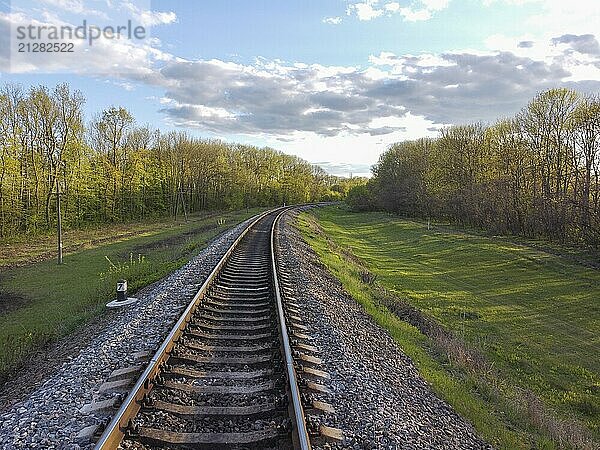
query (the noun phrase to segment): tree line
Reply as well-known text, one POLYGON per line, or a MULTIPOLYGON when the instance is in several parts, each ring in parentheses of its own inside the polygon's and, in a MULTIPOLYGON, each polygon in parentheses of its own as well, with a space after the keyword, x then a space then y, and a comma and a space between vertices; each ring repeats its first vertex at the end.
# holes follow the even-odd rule
POLYGON ((348 189, 348 184, 299 158, 268 149, 196 138, 182 132, 163 133, 146 125, 138 125, 129 111, 122 107, 111 107, 102 111, 86 124, 83 113, 84 97, 81 92, 72 90, 66 83, 51 89, 41 85, 25 91, 20 85, 6 84, 0 90, 0 238, 21 233, 36 233, 53 228, 57 219, 56 198, 60 193, 62 221, 68 227, 78 227, 87 224, 126 221, 212 209, 231 209, 340 199, 348 189))
POLYGON ((348 195, 348 202, 358 210, 379 209, 405 215, 436 218, 485 229, 497 233, 539 237, 561 242, 584 244, 597 248, 600 244, 600 102, 599 95, 582 95, 572 90, 561 88, 539 93, 514 117, 501 120, 489 126, 478 123, 444 128, 437 138, 426 138, 394 144, 383 154, 372 170, 373 176, 366 185, 354 187, 348 195))

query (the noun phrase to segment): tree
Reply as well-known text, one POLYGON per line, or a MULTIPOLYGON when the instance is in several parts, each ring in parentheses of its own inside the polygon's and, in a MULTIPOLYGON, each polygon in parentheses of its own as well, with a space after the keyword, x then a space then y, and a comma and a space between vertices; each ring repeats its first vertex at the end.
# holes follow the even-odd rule
MULTIPOLYGON (((117 220, 116 212, 118 201, 118 194, 119 184, 123 186, 125 174, 123 169, 126 165, 128 156, 127 149, 125 145, 130 127, 134 124, 134 120, 130 113, 123 107, 112 107, 101 112, 101 116, 95 119, 92 124, 90 138, 95 149, 105 155, 107 159, 106 170, 112 185, 112 196, 110 200, 110 216, 108 213, 108 206, 105 210, 105 216, 112 221, 117 220)), ((104 193, 108 200, 108 192, 106 189, 104 193)))
POLYGON ((483 228, 498 233, 511 233, 562 241, 580 241, 595 247, 600 246, 600 220, 599 213, 600 189, 600 101, 597 95, 584 98, 574 91, 566 89, 554 89, 538 94, 516 117, 501 120, 492 126, 477 124, 454 126, 442 130, 438 139, 402 142, 391 146, 380 158, 367 185, 348 196, 348 202, 355 207, 364 208, 369 202, 385 210, 408 215, 448 218, 460 223, 483 228))
POLYGON ((592 184, 592 175, 594 171, 595 178, 594 183, 596 190, 594 197, 593 207, 593 213, 597 218, 598 212, 598 197, 597 193, 598 183, 598 159, 600 156, 600 97, 596 96, 594 97, 588 97, 579 102, 573 114, 574 142, 576 147, 577 163, 581 160, 583 172, 583 177, 580 197, 581 211, 581 224, 584 229, 588 230, 591 224, 591 218, 590 201, 592 194, 591 190, 592 184))

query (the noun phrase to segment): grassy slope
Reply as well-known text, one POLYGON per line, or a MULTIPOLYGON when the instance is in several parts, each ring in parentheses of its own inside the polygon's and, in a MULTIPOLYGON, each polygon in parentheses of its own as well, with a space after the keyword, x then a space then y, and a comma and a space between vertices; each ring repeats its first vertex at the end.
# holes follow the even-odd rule
MULTIPOLYGON (((152 227, 143 234, 75 252, 65 258, 65 264, 58 267, 53 259, 4 271, 0 283, 0 290, 21 296, 26 299, 0 316, 0 378, 19 363, 31 350, 71 331, 86 320, 105 311, 104 304, 114 296, 116 279, 127 278, 130 293, 161 278, 182 265, 201 250, 211 238, 237 223, 259 212, 259 208, 207 217, 199 216, 193 218, 187 223, 171 226, 152 227)), ((108 234, 115 232, 109 228, 108 234)))
MULTIPOLYGON (((141 222, 105 224, 95 224, 79 229, 69 229, 63 230, 64 254, 70 253, 99 246, 107 243, 119 241, 146 234, 152 234, 169 229, 181 229, 183 220, 182 216, 176 223, 171 217, 165 218, 151 218, 141 222)), ((56 258, 56 229, 33 236, 23 235, 0 238, 0 270, 29 264, 43 260, 56 258)), ((200 220, 204 220, 210 217, 217 217, 219 212, 193 214, 189 218, 189 224, 194 224, 200 220)))
MULTIPOLYGON (((348 248, 365 262, 371 272, 377 274, 379 283, 393 292, 434 317, 446 327, 483 350, 501 372, 517 385, 529 388, 561 412, 578 416, 598 437, 600 414, 600 362, 597 349, 600 337, 600 273, 568 262, 558 257, 503 241, 447 230, 427 230, 423 224, 402 220, 383 214, 353 214, 337 208, 326 208, 315 211, 324 230, 336 243, 348 248)), ((420 367, 431 373, 427 377, 436 387, 453 382, 446 376, 434 375, 430 361, 420 367)), ((497 429, 484 433, 511 449, 512 437, 497 429)), ((466 409, 476 407, 477 402, 459 398, 447 385, 442 394, 453 402, 467 403, 466 409)), ((479 411, 464 411, 465 404, 460 410, 473 420, 480 430, 484 420, 479 411)), ((400 341, 403 346, 424 347, 414 336, 400 341)), ((335 267, 337 259, 323 251, 318 251, 328 266, 335 267)), ((316 237, 308 235, 313 246, 323 245, 316 237)), ((351 282, 352 274, 336 273, 346 278, 345 285, 351 282)), ((540 446, 539 437, 521 438, 526 441, 537 440, 540 446)))

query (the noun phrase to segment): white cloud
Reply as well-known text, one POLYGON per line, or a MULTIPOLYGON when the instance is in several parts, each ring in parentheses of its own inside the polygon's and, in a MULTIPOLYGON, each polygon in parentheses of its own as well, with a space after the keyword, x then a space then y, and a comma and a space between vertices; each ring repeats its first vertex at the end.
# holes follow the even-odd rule
POLYGON ((342 18, 338 16, 334 17, 327 17, 323 19, 323 23, 334 25, 337 25, 341 23, 342 22, 342 18))
POLYGON ((364 1, 352 3, 348 6, 346 12, 348 16, 355 15, 360 21, 369 21, 379 17, 390 16, 395 14, 399 14, 407 21, 420 21, 429 20, 435 13, 445 9, 448 5, 450 0, 421 0, 415 1, 410 7, 401 7, 399 2, 387 0, 364 0, 364 1))
POLYGON ((133 83, 125 81, 115 80, 105 80, 106 83, 109 83, 119 87, 125 90, 130 92, 135 90, 136 86, 133 83))
POLYGON ((308 160, 318 164, 330 173, 347 176, 351 173, 355 176, 368 176, 370 166, 376 162, 379 155, 395 142, 429 136, 436 136, 441 125, 417 115, 407 113, 394 117, 375 119, 367 131, 345 131, 333 136, 322 136, 310 131, 295 131, 283 140, 270 136, 266 138, 266 144, 286 152, 299 155, 308 160), (386 134, 369 133, 375 130, 384 130, 386 134))
POLYGON ((355 3, 348 6, 347 13, 349 15, 355 14, 359 20, 364 21, 369 21, 375 18, 379 17, 383 15, 385 11, 384 9, 379 9, 378 6, 379 0, 366 0, 365 2, 355 3))
POLYGON ((144 26, 149 27, 166 24, 171 24, 177 22, 177 15, 173 12, 163 12, 143 9, 131 2, 122 2, 121 7, 129 11, 138 23, 144 26))
MULTIPOLYGON (((73 44, 73 53, 57 53, 41 52, 32 56, 28 53, 10 52, 0 52, 0 68, 4 71, 14 73, 54 73, 67 72, 83 75, 112 74, 116 77, 152 77, 156 70, 157 64, 177 60, 174 56, 160 50, 154 44, 155 40, 113 39, 99 38, 90 46, 87 41, 79 39, 68 40, 73 44)), ((65 22, 54 16, 50 22, 46 20, 47 15, 41 12, 38 19, 21 13, 0 13, 0 47, 11 48, 8 40, 11 35, 15 36, 15 31, 18 26, 58 27, 68 25, 74 28, 82 25, 65 22)))
POLYGON ((443 56, 429 53, 422 53, 418 55, 405 54, 399 56, 390 52, 382 52, 378 55, 371 55, 369 58, 370 63, 376 66, 387 66, 392 68, 391 73, 396 74, 400 74, 403 70, 407 70, 411 68, 420 67, 426 68, 431 67, 444 67, 456 65, 456 63, 443 56))
POLYGON ((530 5, 535 7, 535 12, 525 19, 525 24, 529 26, 530 34, 539 39, 547 40, 552 37, 575 32, 579 34, 597 33, 600 22, 600 8, 596 0, 571 0, 567 1, 561 0, 487 0, 483 3, 489 6, 498 3, 518 8, 522 6, 530 5))
POLYGON ((327 173, 338 176, 349 178, 350 176, 357 177, 369 177, 372 175, 370 171, 372 164, 368 163, 335 162, 318 160, 312 163, 324 169, 327 173))
POLYGON ((43 3, 53 7, 70 13, 83 15, 90 16, 95 16, 105 19, 109 18, 106 12, 93 9, 85 6, 82 0, 42 0, 43 3))
MULTIPOLYGON (((38 7, 26 10, 13 5, 12 12, 0 12, 0 47, 7 50, 0 53, 0 65, 2 69, 14 73, 55 73, 66 72, 78 74, 113 74, 117 77, 124 77, 126 72, 131 77, 140 77, 152 78, 158 65, 178 59, 167 52, 160 50, 161 44, 159 39, 150 37, 148 29, 141 39, 124 37, 112 39, 101 36, 92 42, 75 38, 61 39, 73 45, 71 53, 54 53, 44 52, 33 54, 16 52, 16 27, 33 25, 49 29, 66 26, 72 28, 81 27, 85 20, 88 28, 92 26, 98 29, 110 26, 114 29, 125 24, 127 20, 133 18, 136 26, 140 24, 148 28, 160 24, 171 24, 177 21, 176 13, 155 11, 140 6, 151 2, 134 0, 121 1, 103 0, 88 2, 81 0, 42 0, 38 7), (102 10, 90 9, 90 4, 102 10), (12 43, 7 40, 12 36, 12 43)), ((123 84, 122 88, 129 89, 131 85, 123 84)))
POLYGON ((515 39, 504 35, 492 35, 484 41, 489 50, 513 53, 519 57, 542 61, 549 65, 554 64, 559 66, 570 73, 570 76, 564 78, 563 81, 580 82, 590 80, 599 80, 600 60, 600 44, 594 34, 564 34, 550 38, 539 38, 531 34, 526 34, 515 39))
POLYGON ((401 8, 400 13, 406 21, 412 22, 423 21, 429 20, 432 16, 431 11, 427 9, 422 9, 414 10, 410 8, 401 8))
POLYGON ((425 7, 427 9, 431 11, 440 11, 448 7, 450 0, 421 0, 421 2, 425 7))
POLYGON ((396 2, 392 2, 385 4, 384 7, 385 10, 391 12, 395 12, 399 11, 400 8, 400 4, 396 2))
POLYGON ((112 13, 120 11, 125 11, 132 15, 136 22, 144 26, 148 27, 165 24, 171 24, 177 22, 177 17, 175 13, 171 11, 164 12, 145 9, 138 4, 151 3, 134 0, 115 2, 108 1, 104 2, 95 2, 100 6, 105 3, 105 10, 93 9, 88 7, 83 0, 41 0, 42 4, 52 7, 53 11, 42 10, 41 15, 48 17, 56 17, 56 10, 66 13, 84 16, 92 16, 108 20, 112 13))
POLYGON ((160 110, 171 119, 171 124, 199 129, 217 134, 243 133, 249 135, 271 135, 280 138, 302 133, 311 133, 324 138, 367 135, 387 140, 389 136, 414 136, 414 130, 437 129, 441 124, 480 121, 493 121, 500 117, 514 114, 539 90, 563 85, 577 88, 579 82, 584 82, 583 88, 593 86, 600 87, 599 62, 592 37, 570 36, 556 37, 560 43, 552 57, 542 60, 505 51, 475 52, 466 51, 437 54, 397 55, 386 51, 370 57, 371 66, 366 68, 293 63, 259 59, 253 64, 247 65, 217 60, 167 63, 159 72, 158 84, 166 86, 165 97, 172 100, 160 110), (417 117, 427 123, 427 127, 405 129, 406 120, 417 117), (227 114, 204 114, 204 108, 222 108, 227 114))

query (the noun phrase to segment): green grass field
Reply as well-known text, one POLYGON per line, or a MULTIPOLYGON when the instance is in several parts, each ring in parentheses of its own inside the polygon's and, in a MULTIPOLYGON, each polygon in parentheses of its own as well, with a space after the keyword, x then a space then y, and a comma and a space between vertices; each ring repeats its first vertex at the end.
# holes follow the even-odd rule
MULTIPOLYGON (((508 384, 531 390, 563 417, 574 417, 586 426, 597 439, 600 435, 600 287, 600 271, 584 267, 569 260, 505 240, 467 234, 447 227, 427 229, 426 224, 400 219, 383 213, 353 213, 339 207, 328 207, 313 211, 323 230, 335 244, 357 256, 371 272, 377 275, 377 282, 393 294, 421 310, 468 343, 481 351, 508 384)), ((486 431, 502 448, 525 447, 545 441, 524 425, 519 431, 519 417, 503 418, 502 401, 498 399, 493 406, 500 420, 518 432, 513 436, 497 437, 504 431, 498 429, 486 431)), ((299 224, 305 235, 329 268, 360 295, 360 288, 340 266, 342 258, 329 255, 322 238, 310 231, 305 218, 299 224)), ((429 380, 453 403, 460 401, 460 392, 443 386, 455 373, 429 380)), ((469 406, 458 408, 476 423, 484 420, 481 411, 472 410, 479 400, 474 398, 469 406)), ((423 341, 405 336, 407 346, 428 347, 423 341)), ((420 365, 427 371, 439 366, 430 361, 420 365)), ((463 391, 464 396, 468 394, 466 382, 463 391)))
MULTIPOLYGON (((114 295, 116 281, 120 278, 127 278, 130 293, 159 279, 181 266, 202 249, 210 239, 225 230, 261 211, 261 208, 228 213, 194 216, 186 223, 131 226, 136 230, 147 228, 134 236, 117 238, 115 242, 95 244, 65 256, 63 265, 59 266, 51 259, 11 269, 4 269, 0 274, 0 371, 0 380, 8 375, 30 352, 59 337, 64 336, 89 319, 106 311, 104 306, 114 295)), ((115 232, 109 228, 104 235, 98 229, 93 233, 101 241, 115 232)))
MULTIPOLYGON (((63 230, 63 238, 64 242, 63 253, 66 254, 96 247, 101 245, 144 235, 150 235, 170 229, 179 229, 186 225, 181 217, 176 221, 171 217, 149 218, 142 222, 134 222, 103 224, 90 224, 86 227, 63 230)), ((0 238, 0 270, 26 265, 48 259, 56 259, 56 230, 52 229, 33 236, 27 235, 20 235, 0 238)), ((219 211, 190 215, 188 224, 193 224, 201 220, 219 216, 219 211)))

